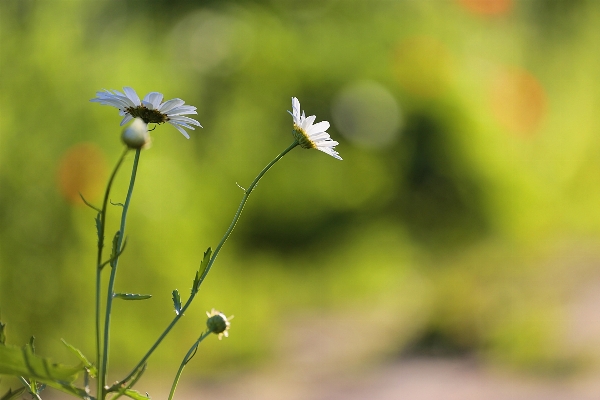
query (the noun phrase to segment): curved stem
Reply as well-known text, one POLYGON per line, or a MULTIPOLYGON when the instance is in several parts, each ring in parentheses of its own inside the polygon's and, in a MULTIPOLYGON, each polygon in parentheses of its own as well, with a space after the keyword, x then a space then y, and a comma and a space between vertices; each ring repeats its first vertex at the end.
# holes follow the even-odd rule
POLYGON ((200 285, 209 272, 217 257, 222 247, 232 232, 240 217, 246 202, 251 193, 260 180, 273 165, 299 144, 296 140, 291 145, 282 152, 265 167, 256 177, 248 188, 244 191, 244 195, 236 213, 229 227, 213 253, 211 258, 205 270, 199 279, 200 285))
POLYGON ((188 362, 189 362, 195 351, 199 345, 212 331, 208 330, 202 334, 198 339, 191 347, 185 356, 177 372, 171 388, 168 400, 172 400, 173 396, 184 368, 188 362))
MULTIPOLYGON (((103 349, 100 379, 99 384, 101 396, 97 400, 103 400, 106 393, 105 385, 107 373, 109 342, 110 321, 114 291, 114 286, 118 264, 118 256, 111 264, 111 271, 107 294, 107 300, 105 313, 104 334, 104 344, 103 349)), ((127 196, 122 211, 119 235, 117 242, 115 254, 118 254, 121 248, 124 236, 127 214, 133 191, 141 149, 137 149, 135 155, 127 196)))
MULTIPOLYGON (((198 288, 207 275, 215 261, 218 254, 224 244, 232 232, 241 215, 244 206, 249 196, 260 180, 272 166, 291 150, 296 147, 299 143, 295 141, 267 165, 256 177, 248 188, 244 190, 244 195, 235 215, 229 227, 221 240, 217 246, 199 280, 198 288)), ((110 392, 116 390, 122 384, 128 381, 135 373, 147 360, 161 342, 184 314, 185 310, 188 308, 198 291, 193 291, 185 304, 180 311, 144 356, 126 377, 122 380, 112 385, 107 391, 110 392)))
MULTIPOLYGON (((104 240, 106 213, 107 206, 110 192, 114 179, 130 148, 126 147, 111 174, 105 192, 101 210, 99 214, 100 222, 99 221, 98 243, 98 247, 96 267, 96 297, 95 301, 96 323, 96 363, 100 368, 101 348, 101 294, 101 282, 102 260, 102 253, 104 244, 104 240)), ((101 387, 99 384, 98 391, 98 395, 101 395, 101 387)), ((100 371, 100 375, 102 375, 102 371, 100 371)))

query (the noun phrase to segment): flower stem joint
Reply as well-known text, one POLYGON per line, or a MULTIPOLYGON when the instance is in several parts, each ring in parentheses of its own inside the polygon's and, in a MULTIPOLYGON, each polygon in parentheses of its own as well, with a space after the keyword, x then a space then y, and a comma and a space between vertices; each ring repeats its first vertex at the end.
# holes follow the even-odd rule
POLYGON ((207 314, 208 318, 206 323, 209 331, 213 333, 218 335, 220 341, 223 336, 228 337, 228 331, 230 327, 230 321, 234 316, 228 317, 219 311, 212 309, 210 313, 208 311, 207 314))

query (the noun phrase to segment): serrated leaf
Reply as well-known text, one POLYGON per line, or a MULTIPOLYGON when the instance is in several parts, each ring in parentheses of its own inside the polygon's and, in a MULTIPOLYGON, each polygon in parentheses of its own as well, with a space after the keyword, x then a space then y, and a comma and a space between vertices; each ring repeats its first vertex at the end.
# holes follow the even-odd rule
POLYGON ((98 240, 99 242, 101 241, 102 229, 101 213, 98 213, 95 218, 96 227, 98 240))
POLYGON ((35 354, 35 337, 31 335, 28 345, 33 353, 35 354))
POLYGON ((22 348, 8 345, 0 345, 0 374, 16 376, 21 376, 28 379, 33 379, 53 387, 64 384, 74 382, 82 366, 72 367, 52 363, 49 358, 43 358, 35 355, 28 344, 22 348))
POLYGON ((148 299, 152 297, 152 295, 148 294, 143 294, 123 293, 114 293, 113 296, 115 298, 119 298, 125 300, 143 300, 148 299))
POLYGON ((135 400, 149 400, 151 396, 145 395, 144 395, 135 390, 131 389, 124 388, 117 391, 122 395, 124 395, 131 398, 135 400))
POLYGON ((84 366, 88 371, 90 376, 95 378, 97 375, 97 370, 95 366, 84 356, 82 352, 70 344, 68 343, 63 339, 61 339, 61 340, 66 347, 82 362, 84 366))
POLYGON ((182 308, 180 296, 177 289, 174 289, 172 293, 172 297, 176 314, 179 315, 181 311, 181 307, 182 308))
POLYGON ((9 389, 8 392, 3 395, 0 399, 1 400, 13 400, 17 398, 22 395, 25 391, 27 387, 23 387, 16 390, 17 391, 12 391, 12 389, 9 389))
POLYGON ((115 263, 117 259, 119 248, 118 250, 119 239, 121 232, 117 231, 114 236, 113 239, 112 243, 111 260, 110 265, 114 268, 115 263))
POLYGON ((212 253, 212 249, 209 247, 204 254, 203 259, 195 276, 192 287, 192 293, 196 293, 199 289, 201 282, 202 276, 205 272, 208 266, 212 253))

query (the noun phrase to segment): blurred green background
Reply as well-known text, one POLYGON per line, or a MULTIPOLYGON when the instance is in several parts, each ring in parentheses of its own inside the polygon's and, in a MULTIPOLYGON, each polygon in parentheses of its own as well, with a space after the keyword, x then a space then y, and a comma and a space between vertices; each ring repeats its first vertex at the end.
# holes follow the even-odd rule
MULTIPOLYGON (((150 362, 149 374, 171 377, 189 346, 204 329, 206 311, 214 307, 235 318, 227 341, 208 340, 186 371, 188 378, 251 369, 279 356, 288 335, 328 336, 342 319, 360 338, 353 347, 368 346, 356 363, 365 366, 410 354, 473 355, 489 363, 537 373, 568 374, 599 364, 598 339, 576 333, 571 306, 583 292, 600 288, 600 168, 598 124, 600 65, 600 3, 592 0, 288 1, 3 1, 0 5, 0 308, 10 344, 22 344, 35 334, 39 353, 67 363, 76 363, 59 342, 62 337, 93 359, 95 248, 94 212, 81 204, 77 191, 98 205, 109 172, 121 151, 118 111, 89 102, 98 90, 131 86, 142 96, 152 90, 198 107, 198 120, 204 125, 187 140, 169 124, 155 128, 152 149, 143 152, 128 225, 128 247, 120 262, 117 291, 152 294, 151 301, 115 303, 111 364, 115 371, 129 370, 173 317, 171 291, 177 288, 185 299, 205 248, 217 245, 243 196, 236 183, 246 187, 265 164, 291 143, 291 96, 298 97, 306 113, 331 122, 330 133, 344 162, 315 151, 294 150, 269 172, 252 195, 237 226, 192 307, 150 362)), ((132 158, 120 174, 111 200, 124 200, 132 158)), ((117 229, 119 208, 112 208, 107 236, 117 229)), ((594 311, 580 320, 584 322, 598 317, 594 311)))

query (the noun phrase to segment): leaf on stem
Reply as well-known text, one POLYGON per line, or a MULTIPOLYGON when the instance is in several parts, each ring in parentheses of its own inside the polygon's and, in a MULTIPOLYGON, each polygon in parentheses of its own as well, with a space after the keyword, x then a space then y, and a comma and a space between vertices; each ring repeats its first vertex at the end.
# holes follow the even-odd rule
POLYGON ((148 294, 143 294, 123 293, 114 293, 112 298, 119 298, 125 300, 143 300, 148 299, 152 297, 152 295, 148 294))
POLYGON ((81 370, 81 366, 69 367, 52 363, 49 359, 40 357, 34 354, 31 345, 27 344, 23 348, 7 345, 0 345, 0 374, 16 376, 22 376, 29 379, 34 379, 40 382, 46 383, 51 386, 55 387, 64 383, 71 383, 77 378, 77 374, 81 370))
POLYGON ((207 269, 212 253, 212 249, 209 247, 204 254, 203 259, 195 276, 192 288, 192 294, 198 292, 201 282, 202 277, 207 269))
POLYGON ((124 395, 131 398, 131 399, 138 400, 150 400, 150 396, 148 394, 144 395, 135 390, 130 389, 126 388, 123 388, 118 391, 119 394, 124 395))
POLYGON ((102 228, 101 213, 99 212, 95 218, 96 226, 98 241, 100 244, 102 232, 102 228))
POLYGON ((89 375, 95 378, 97 375, 97 368, 85 357, 81 351, 65 341, 66 340, 62 339, 61 340, 66 347, 83 363, 84 367, 89 373, 89 375))
POLYGON ((28 345, 33 353, 35 354, 35 337, 31 335, 28 345))
POLYGON ((102 263, 99 267, 100 270, 102 270, 106 265, 110 263, 112 267, 114 261, 123 253, 126 247, 127 243, 127 238, 125 238, 119 252, 117 254, 113 255, 106 261, 102 263))
POLYGON ((94 206, 86 200, 82 194, 80 192, 79 194, 84 203, 89 207, 93 209, 99 213, 101 213, 101 210, 94 206))
POLYGON ((5 332, 6 324, 5 324, 0 321, 0 344, 5 344, 6 338, 5 332))
POLYGON ((182 307, 181 301, 179 293, 177 289, 174 289, 172 293, 172 297, 176 314, 179 315, 181 311, 182 307))
POLYGON ((115 263, 115 262, 119 255, 119 253, 118 244, 121 233, 120 231, 117 231, 114 236, 113 238, 112 245, 111 257, 111 261, 110 263, 113 268, 115 263))
POLYGON ((22 387, 13 392, 10 388, 0 399, 1 400, 12 400, 16 399, 24 393, 26 389, 26 387, 22 387))

